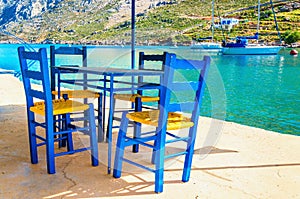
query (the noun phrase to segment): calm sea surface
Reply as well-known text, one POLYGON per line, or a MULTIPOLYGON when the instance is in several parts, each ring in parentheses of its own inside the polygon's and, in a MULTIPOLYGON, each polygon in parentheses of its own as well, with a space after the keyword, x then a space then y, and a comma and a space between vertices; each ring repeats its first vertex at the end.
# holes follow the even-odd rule
MULTIPOLYGON (((178 57, 193 59, 201 59, 205 55, 211 55, 212 62, 207 82, 207 87, 205 92, 201 115, 212 117, 247 125, 288 134, 300 135, 300 55, 296 57, 289 55, 289 49, 283 49, 278 55, 250 56, 225 56, 214 53, 210 53, 199 50, 193 50, 188 47, 180 47, 176 48, 164 47, 137 47, 136 52, 142 51, 150 53, 159 53, 166 51, 176 53, 178 57)), ((88 47, 88 65, 93 67, 102 66, 126 68, 130 68, 130 56, 131 51, 129 47, 88 47)), ((0 68, 19 71, 19 67, 17 55, 17 45, 0 44, 0 68)), ((33 48, 44 47, 49 49, 49 45, 32 45, 33 48)))

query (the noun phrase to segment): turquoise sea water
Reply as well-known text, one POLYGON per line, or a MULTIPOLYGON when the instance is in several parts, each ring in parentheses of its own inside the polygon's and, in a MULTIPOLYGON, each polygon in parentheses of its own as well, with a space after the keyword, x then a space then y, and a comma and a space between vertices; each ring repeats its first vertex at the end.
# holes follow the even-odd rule
MULTIPOLYGON (((278 55, 250 56, 229 56, 219 55, 215 53, 204 52, 200 50, 193 50, 188 47, 180 47, 176 48, 164 47, 137 47, 136 52, 143 51, 150 53, 159 53, 165 51, 176 53, 180 57, 191 59, 201 59, 205 55, 210 55, 212 59, 212 63, 207 82, 207 87, 205 92, 202 110, 202 115, 265 129, 288 134, 300 135, 300 55, 296 57, 289 55, 290 49, 282 49, 278 55)), ((88 47, 88 65, 94 67, 101 66, 129 68, 131 63, 130 58, 131 51, 129 47, 88 47)), ((17 56, 17 45, 0 44, 0 68, 18 71, 19 67, 17 56)), ((36 48, 41 47, 47 47, 49 51, 49 45, 32 45, 36 48)))

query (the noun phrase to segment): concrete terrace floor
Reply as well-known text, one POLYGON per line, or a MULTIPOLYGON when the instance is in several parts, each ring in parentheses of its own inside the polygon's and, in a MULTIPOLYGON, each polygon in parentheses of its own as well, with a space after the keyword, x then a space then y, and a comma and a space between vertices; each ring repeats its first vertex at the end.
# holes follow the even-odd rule
MULTIPOLYGON (((39 164, 34 165, 30 163, 25 105, 9 105, 0 107, 0 198, 32 198, 146 198, 267 198, 300 198, 300 136, 284 135, 277 133, 227 122, 214 121, 209 118, 201 118, 190 181, 186 183, 181 183, 181 172, 183 165, 183 158, 177 158, 166 161, 164 192, 159 194, 154 193, 154 175, 146 171, 124 164, 124 173, 120 179, 116 179, 106 173, 107 143, 99 143, 99 156, 101 164, 97 167, 91 167, 90 154, 86 152, 56 158, 56 174, 52 175, 46 174, 45 147, 39 148, 39 164)), ((151 153, 142 148, 139 154, 126 153, 134 158, 149 162, 151 153)), ((79 134, 74 138, 77 145, 85 144, 86 137, 79 134)), ((178 147, 168 147, 167 152, 178 149, 178 147)))

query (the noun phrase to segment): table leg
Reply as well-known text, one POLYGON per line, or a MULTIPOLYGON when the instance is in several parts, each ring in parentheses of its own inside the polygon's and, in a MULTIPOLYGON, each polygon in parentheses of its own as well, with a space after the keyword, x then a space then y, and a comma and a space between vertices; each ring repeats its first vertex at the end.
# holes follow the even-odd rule
POLYGON ((113 108, 114 110, 113 103, 114 105, 113 100, 114 100, 113 96, 114 92, 113 85, 113 76, 111 76, 110 81, 110 86, 109 103, 110 103, 109 106, 108 124, 107 128, 108 150, 108 166, 107 171, 109 175, 111 172, 111 166, 112 148, 112 137, 113 119, 113 108))
POLYGON ((104 136, 103 119, 103 100, 102 102, 103 98, 103 93, 99 93, 100 95, 98 99, 98 113, 97 117, 98 123, 98 142, 103 142, 104 140, 104 136))

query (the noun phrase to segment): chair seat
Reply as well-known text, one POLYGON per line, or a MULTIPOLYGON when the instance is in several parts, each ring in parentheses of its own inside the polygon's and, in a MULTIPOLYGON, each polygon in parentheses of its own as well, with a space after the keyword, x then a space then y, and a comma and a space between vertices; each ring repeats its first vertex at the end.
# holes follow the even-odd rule
MULTIPOLYGON (((136 122, 158 127, 158 121, 159 111, 157 110, 153 110, 155 111, 147 111, 128 113, 126 116, 127 118, 136 122)), ((168 117, 167 131, 168 130, 175 130, 179 129, 192 127, 194 124, 195 123, 191 122, 190 118, 186 117, 179 113, 171 112, 169 112, 168 117)))
MULTIPOLYGON (((60 95, 61 97, 66 94, 67 96, 68 94, 68 98, 98 98, 100 96, 99 93, 93 91, 87 90, 62 90, 64 91, 60 91, 60 95)), ((52 91, 53 96, 54 95, 58 95, 58 91, 52 91)))
MULTIPOLYGON (((75 101, 70 100, 58 99, 59 100, 54 100, 52 101, 53 105, 53 115, 65 114, 67 113, 80 111, 84 111, 88 109, 90 107, 86 104, 85 104, 75 101)), ((30 111, 35 112, 33 113, 39 114, 45 116, 45 103, 43 102, 37 102, 33 104, 35 105, 31 107, 30 106, 30 111)))
MULTIPOLYGON (((153 190, 157 193, 163 192, 165 164, 165 159, 174 158, 180 156, 184 156, 182 175, 181 182, 188 182, 190 178, 192 167, 192 163, 196 141, 197 130, 200 114, 200 110, 204 92, 207 73, 210 63, 210 58, 204 55, 203 60, 196 60, 180 59, 176 58, 176 54, 170 53, 166 53, 166 57, 163 69, 163 74, 160 80, 161 85, 159 88, 160 99, 158 103, 158 109, 138 112, 123 112, 117 140, 113 173, 113 177, 120 178, 123 171, 129 168, 123 168, 123 162, 154 173, 155 185, 153 190), (140 145, 147 148, 152 151, 151 165, 143 160, 138 161, 136 156, 130 157, 124 153, 128 152, 127 147, 133 147, 133 152, 137 152, 140 145), (180 150, 168 151, 166 147, 180 142, 180 150), (134 121, 134 128, 129 130, 130 119, 134 121), (177 130, 179 131, 184 128, 184 132, 170 132, 170 130, 177 130), (150 129, 145 125, 150 125, 154 127, 150 129)), ((170 147, 177 147, 175 145, 170 147)))
POLYGON ((114 97, 116 99, 127 101, 135 102, 135 101, 137 97, 141 98, 141 102, 152 102, 159 101, 159 97, 145 96, 144 96, 137 94, 115 94, 114 97))

